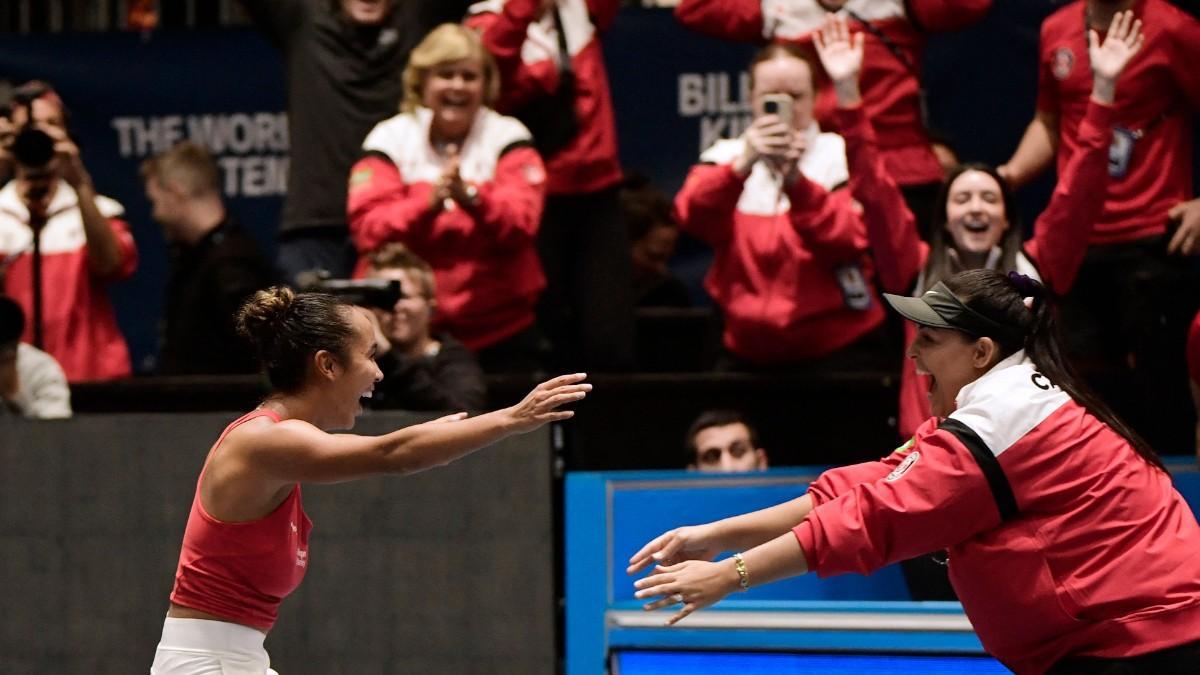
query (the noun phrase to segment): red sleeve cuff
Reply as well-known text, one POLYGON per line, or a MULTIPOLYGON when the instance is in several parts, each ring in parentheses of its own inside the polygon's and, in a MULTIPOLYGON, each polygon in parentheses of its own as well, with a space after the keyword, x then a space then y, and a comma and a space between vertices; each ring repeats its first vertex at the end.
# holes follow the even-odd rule
POLYGON ((1112 127, 1115 110, 1113 106, 1099 102, 1089 98, 1087 107, 1078 133, 1081 137, 1090 132, 1099 132, 1104 134, 1106 139, 1112 127))

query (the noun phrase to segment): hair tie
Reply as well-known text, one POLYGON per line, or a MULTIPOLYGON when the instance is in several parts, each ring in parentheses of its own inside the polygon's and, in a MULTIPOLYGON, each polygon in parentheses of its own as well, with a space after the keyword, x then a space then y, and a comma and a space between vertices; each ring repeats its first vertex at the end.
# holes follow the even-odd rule
POLYGON ((1033 311, 1034 307, 1035 298, 1032 296, 1027 296, 1023 298, 1023 304, 1028 310, 1033 311))

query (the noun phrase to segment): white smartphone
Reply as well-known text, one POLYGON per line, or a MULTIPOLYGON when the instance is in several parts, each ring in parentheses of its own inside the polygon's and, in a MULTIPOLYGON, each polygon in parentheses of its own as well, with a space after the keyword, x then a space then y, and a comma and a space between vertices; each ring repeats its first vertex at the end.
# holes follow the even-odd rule
POLYGON ((786 126, 791 127, 792 123, 793 101, 793 97, 787 94, 767 94, 763 96, 763 113, 777 115, 786 126))

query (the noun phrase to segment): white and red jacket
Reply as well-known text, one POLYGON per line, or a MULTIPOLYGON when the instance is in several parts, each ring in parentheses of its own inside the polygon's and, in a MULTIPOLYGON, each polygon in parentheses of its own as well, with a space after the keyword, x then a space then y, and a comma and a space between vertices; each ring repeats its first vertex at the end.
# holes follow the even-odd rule
MULTIPOLYGON (((1106 187, 1104 209, 1089 237, 1092 244, 1118 243, 1162 235, 1167 229, 1169 209, 1193 196, 1193 116, 1200 108, 1200 22, 1165 0, 1137 0, 1130 8, 1141 22, 1144 45, 1118 79, 1113 126, 1120 132, 1112 134, 1114 166, 1127 165, 1115 170, 1106 187)), ((1060 9, 1043 21, 1040 36, 1038 110, 1058 119, 1057 169, 1061 172, 1082 148, 1080 127, 1089 105, 1092 78, 1085 33, 1085 2, 1077 1, 1060 9)))
POLYGON ((535 246, 544 201, 545 170, 525 127, 518 121, 482 107, 460 149, 460 176, 477 190, 477 208, 469 211, 450 201, 437 211, 429 205, 435 186, 443 172, 445 159, 431 146, 429 132, 432 114, 426 107, 401 114, 377 124, 362 144, 367 155, 353 166, 349 185, 348 223, 355 246, 364 255, 391 241, 402 242, 434 267, 437 309, 433 330, 448 332, 474 351, 508 338, 533 324, 536 300, 546 284, 535 246))
MULTIPOLYGON (((579 124, 579 133, 571 143, 547 160, 548 195, 560 195, 593 192, 613 186, 621 180, 622 174, 619 162, 615 118, 599 35, 610 26, 619 8, 620 0, 556 0, 576 81, 575 110, 579 124)), ((560 47, 552 13, 541 13, 542 0, 487 0, 470 6, 466 24, 480 31, 483 42, 496 61, 501 74, 501 97, 496 106, 502 113, 511 114, 533 99, 558 90, 560 47)))
MULTIPOLYGON (((880 150, 886 166, 898 184, 905 186, 940 182, 944 171, 930 147, 931 143, 922 118, 918 73, 928 33, 959 30, 981 20, 990 8, 992 0, 850 0, 835 13, 848 19, 852 32, 863 32, 865 50, 861 78, 862 94, 869 118, 881 143, 880 150), (888 38, 902 59, 854 15, 866 21, 888 38)), ((815 0, 682 0, 674 12, 677 19, 689 28, 713 37, 748 42, 780 41, 798 44, 811 54, 810 63, 820 64, 812 44, 812 34, 821 26, 828 11, 815 0)), ((823 128, 841 133, 833 114, 837 102, 830 79, 821 72, 815 73, 817 92, 815 113, 823 128)))
POLYGON ((883 460, 828 471, 809 487, 815 508, 794 530, 809 566, 822 577, 853 572, 868 574, 887 564, 947 548, 950 579, 985 649, 1017 673, 1040 673, 1067 656, 1128 657, 1200 640, 1200 526, 1168 475, 1149 464, 1124 440, 1037 371, 1020 350, 959 391, 956 411, 944 420, 929 419, 909 442, 883 460))
MULTIPOLYGON (((57 360, 71 382, 112 379, 129 375, 131 370, 129 353, 107 293, 106 284, 127 278, 136 270, 138 259, 136 247, 128 226, 122 219, 123 207, 117 202, 104 196, 97 196, 96 206, 116 235, 121 262, 110 277, 103 278, 94 274, 88 259, 86 234, 76 191, 60 179, 48 209, 48 218, 41 235, 43 293, 43 349, 57 360)), ((0 259, 14 257, 4 276, 4 292, 20 304, 27 317, 22 341, 33 343, 33 280, 32 257, 33 233, 29 226, 29 212, 18 194, 15 179, 0 190, 0 259)))
MULTIPOLYGON (((1061 173, 1052 198, 1034 224, 1033 237, 1026 242, 1016 261, 1017 271, 1042 281, 1058 295, 1065 294, 1074 281, 1087 249, 1089 235, 1102 210, 1101 190, 1108 180, 1107 162, 1113 115, 1113 108, 1092 101, 1079 128, 1078 151, 1061 173)), ((879 158, 873 129, 867 122, 862 107, 837 110, 840 127, 844 128, 852 195, 860 202, 881 286, 889 293, 921 293, 926 285, 923 276, 931 247, 918 236, 914 217, 879 158)), ((901 437, 910 437, 930 416, 929 377, 917 374, 912 359, 903 359, 898 424, 901 437)), ((917 334, 915 326, 906 321, 905 346, 910 345, 917 334)), ((985 265, 994 269, 1000 261, 1000 249, 996 247, 985 265)))
POLYGON ((838 135, 820 133, 815 122, 807 132, 810 141, 800 163, 801 177, 788 188, 760 161, 743 180, 730 166, 743 150, 742 140, 721 140, 700 157, 705 163, 693 167, 674 203, 681 228, 710 245, 715 257, 704 284, 724 315, 724 347, 741 360, 762 364, 795 362, 825 356, 855 341, 881 324, 884 315, 873 286, 864 227, 846 190, 828 191, 846 180, 844 145, 838 135))

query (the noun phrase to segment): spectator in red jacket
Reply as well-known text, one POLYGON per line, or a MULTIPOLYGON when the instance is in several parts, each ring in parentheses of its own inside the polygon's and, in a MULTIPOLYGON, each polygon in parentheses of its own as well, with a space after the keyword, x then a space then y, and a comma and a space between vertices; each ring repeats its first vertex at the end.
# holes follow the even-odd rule
MULTIPOLYGON (((937 226, 928 245, 918 237, 913 216, 905 207, 899 191, 880 160, 873 131, 867 123, 857 83, 864 53, 862 34, 851 34, 843 20, 831 20, 816 37, 817 49, 838 94, 840 126, 845 129, 850 171, 851 191, 862 207, 882 286, 887 292, 921 294, 938 282, 963 269, 982 267, 1019 272, 1044 281, 1055 293, 1064 293, 1071 285, 1086 250, 1088 236, 1103 204, 1095 197, 1107 180, 1105 169, 1117 78, 1143 42, 1137 24, 1125 13, 1103 45, 1092 44, 1095 80, 1086 118, 1080 128, 1080 151, 1062 173, 1051 203, 1035 223, 1033 238, 1024 242, 1011 192, 991 167, 974 163, 956 168, 944 182, 935 219, 937 226)), ((908 439, 930 415, 929 378, 917 374, 911 361, 904 363, 901 385, 899 428, 902 438, 908 439)), ((917 332, 908 325, 905 344, 911 344, 917 332)))
POLYGON ((478 31, 498 65, 503 83, 497 109, 526 121, 547 164, 547 201, 538 244, 548 283, 540 311, 542 323, 564 367, 585 367, 591 370, 624 370, 633 367, 633 287, 628 235, 619 215, 617 189, 622 177, 618 156, 615 119, 599 37, 611 24, 619 8, 620 0, 488 0, 472 5, 466 22, 478 31))
POLYGON ((1135 427, 1159 444, 1179 445, 1191 434, 1186 421, 1191 415, 1182 358, 1188 325, 1200 302, 1195 255, 1200 252, 1200 199, 1193 199, 1193 120, 1200 107, 1200 22, 1164 0, 1077 0, 1058 10, 1042 23, 1039 52, 1039 88, 1036 114, 1013 156, 1000 170, 1018 188, 1055 162, 1059 173, 1084 150, 1081 140, 1092 70, 1084 32, 1102 32, 1118 10, 1129 9, 1143 23, 1145 53, 1122 74, 1119 96, 1115 99, 1105 204, 1089 237, 1090 249, 1079 272, 1079 280, 1064 304, 1064 323, 1068 328, 1068 345, 1086 372, 1122 373, 1121 386, 1105 392, 1135 427))
POLYGON ((882 460, 826 471, 801 498, 766 509, 704 525, 677 528, 655 538, 630 558, 630 574, 653 566, 652 574, 634 583, 647 610, 672 606, 671 624, 737 591, 813 570, 822 577, 853 572, 867 575, 902 558, 947 549, 949 574, 967 615, 986 650, 1017 673, 1200 673, 1200 526, 1155 452, 1077 379, 1061 356, 1052 305, 1043 286, 1019 273, 977 269, 953 275, 919 298, 886 295, 888 303, 921 328, 907 355, 936 380, 932 395, 934 415, 909 442, 882 460), (712 563, 721 551, 745 551, 712 563))
MULTIPOLYGON (((992 6, 992 0, 681 0, 674 14, 685 26, 714 37, 747 42, 782 41, 800 45, 815 63, 812 37, 830 11, 850 21, 853 30, 864 35, 865 53, 861 81, 864 109, 879 142, 883 164, 903 191, 911 211, 917 216, 922 235, 930 230, 929 218, 947 160, 952 163, 953 152, 930 139, 920 75, 922 55, 931 32, 957 31, 981 20, 992 6)), ((819 70, 816 74, 817 89, 816 116, 823 128, 841 134, 831 80, 819 70)))
POLYGON ((863 338, 879 331, 884 315, 870 280, 872 275, 863 224, 846 189, 833 189, 847 181, 843 140, 835 134, 823 133, 812 117, 813 91, 810 66, 794 45, 775 43, 761 50, 750 65, 754 121, 740 139, 720 141, 701 155, 702 163, 692 168, 675 202, 681 228, 713 247, 715 256, 704 285, 724 314, 724 345, 732 367, 744 369, 821 361, 844 364, 869 354, 879 343, 863 338), (785 102, 776 114, 764 112, 768 96, 785 102), (858 342, 861 349, 845 350, 858 342))
POLYGON ((366 255, 388 242, 399 241, 428 262, 435 271, 438 313, 434 330, 446 331, 477 354, 485 370, 530 371, 538 369, 539 341, 533 310, 546 282, 534 247, 543 206, 546 172, 526 129, 518 120, 500 115, 490 108, 499 88, 498 72, 475 32, 456 24, 444 24, 429 34, 413 51, 404 74, 405 96, 400 114, 377 125, 362 144, 366 156, 354 165, 350 178, 348 212, 352 236, 361 255, 366 255))
POLYGON ((15 176, 0 192, 0 278, 5 293, 20 304, 28 320, 22 340, 49 353, 60 363, 70 382, 111 379, 130 375, 129 353, 108 296, 107 284, 132 276, 137 264, 137 252, 120 204, 97 193, 77 147, 66 133, 67 110, 56 92, 43 82, 30 82, 18 89, 12 115, 13 128, 20 129, 32 124, 53 146, 50 158, 35 166, 14 160, 15 176), (35 283, 34 262, 35 232, 40 256, 40 284, 35 283))

